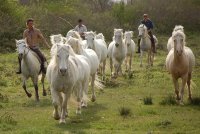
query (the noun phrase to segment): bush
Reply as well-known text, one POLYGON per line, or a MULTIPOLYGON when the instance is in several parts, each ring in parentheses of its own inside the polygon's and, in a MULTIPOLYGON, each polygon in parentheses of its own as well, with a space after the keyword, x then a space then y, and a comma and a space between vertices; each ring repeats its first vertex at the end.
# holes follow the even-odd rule
POLYGON ((152 97, 150 96, 148 96, 143 99, 144 105, 152 105, 153 104, 152 99, 152 97))

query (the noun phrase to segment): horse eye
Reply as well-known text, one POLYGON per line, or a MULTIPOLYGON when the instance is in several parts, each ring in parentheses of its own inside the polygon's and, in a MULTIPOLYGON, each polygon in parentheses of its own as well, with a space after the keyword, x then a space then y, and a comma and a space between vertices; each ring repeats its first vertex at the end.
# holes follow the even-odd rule
POLYGON ((59 58, 59 55, 56 56, 59 58))

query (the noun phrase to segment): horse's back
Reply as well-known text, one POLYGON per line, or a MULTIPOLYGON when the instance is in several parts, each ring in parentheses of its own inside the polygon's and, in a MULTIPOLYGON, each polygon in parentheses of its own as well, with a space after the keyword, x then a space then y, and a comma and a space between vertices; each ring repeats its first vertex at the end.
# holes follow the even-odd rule
POLYGON ((101 62, 106 59, 108 51, 107 53, 107 46, 105 41, 101 39, 96 39, 96 43, 95 48, 96 46, 96 52, 99 58, 100 55, 100 60, 101 62))
POLYGON ((94 72, 95 74, 97 70, 99 65, 99 60, 97 55, 95 51, 91 49, 85 49, 85 53, 86 52, 84 55, 88 58, 89 62, 89 63, 91 70, 90 70, 93 75, 94 72))

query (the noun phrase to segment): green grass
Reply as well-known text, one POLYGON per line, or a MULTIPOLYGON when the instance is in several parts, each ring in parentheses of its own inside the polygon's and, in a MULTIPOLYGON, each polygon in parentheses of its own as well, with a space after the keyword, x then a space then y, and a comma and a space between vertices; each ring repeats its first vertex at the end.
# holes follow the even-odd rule
MULTIPOLYGON (((89 101, 88 108, 82 109, 82 115, 75 115, 76 106, 71 102, 69 106, 69 116, 65 125, 59 125, 58 121, 54 120, 52 116, 53 108, 50 95, 44 97, 42 96, 41 83, 39 84, 40 98, 40 103, 36 103, 34 99, 34 90, 31 81, 28 82, 28 90, 33 94, 32 98, 28 99, 21 86, 21 81, 20 77, 14 73, 17 69, 17 54, 13 53, 9 54, 0 54, 0 133, 4 134, 10 133, 15 134, 41 134, 45 133, 52 134, 62 133, 89 134, 145 134, 149 133, 158 134, 185 134, 198 134, 200 131, 200 110, 199 103, 200 89, 200 45, 198 44, 200 41, 199 36, 192 35, 187 37, 187 44, 191 47, 195 54, 197 63, 192 78, 193 82, 192 95, 195 101, 191 102, 187 101, 188 93, 185 88, 184 99, 185 106, 175 105, 171 105, 171 100, 175 96, 171 76, 166 71, 164 67, 165 58, 167 53, 164 49, 168 38, 165 36, 158 37, 160 44, 159 48, 161 48, 156 55, 154 67, 148 68, 145 67, 139 68, 139 58, 136 53, 133 60, 133 72, 131 78, 127 74, 111 81, 110 78, 109 62, 107 65, 105 88, 103 92, 98 90, 96 90, 97 101, 93 103, 89 101), (149 96, 150 94, 154 104, 150 105, 144 105, 144 98, 149 96), (165 102, 167 105, 161 105, 161 102, 165 102)), ((89 92, 89 97, 91 96, 91 92, 89 92)), ((49 55, 47 51, 45 55, 49 55)), ((46 88, 48 85, 46 82, 46 88)))

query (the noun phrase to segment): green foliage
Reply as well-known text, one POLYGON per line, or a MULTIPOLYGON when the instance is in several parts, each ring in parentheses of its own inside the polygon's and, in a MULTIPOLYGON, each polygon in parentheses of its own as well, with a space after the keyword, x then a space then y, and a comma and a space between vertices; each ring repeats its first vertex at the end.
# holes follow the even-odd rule
POLYGON ((162 105, 173 105, 177 104, 176 101, 175 97, 173 96, 175 95, 169 94, 168 96, 163 99, 160 103, 162 105))
POLYGON ((144 105, 152 105, 153 104, 152 97, 151 96, 147 96, 143 99, 144 105))
POLYGON ((127 107, 122 106, 122 107, 119 108, 120 117, 121 115, 124 119, 125 118, 131 115, 131 109, 127 107))
POLYGON ((190 102, 191 105, 195 105, 200 106, 200 97, 193 97, 191 101, 190 102))

